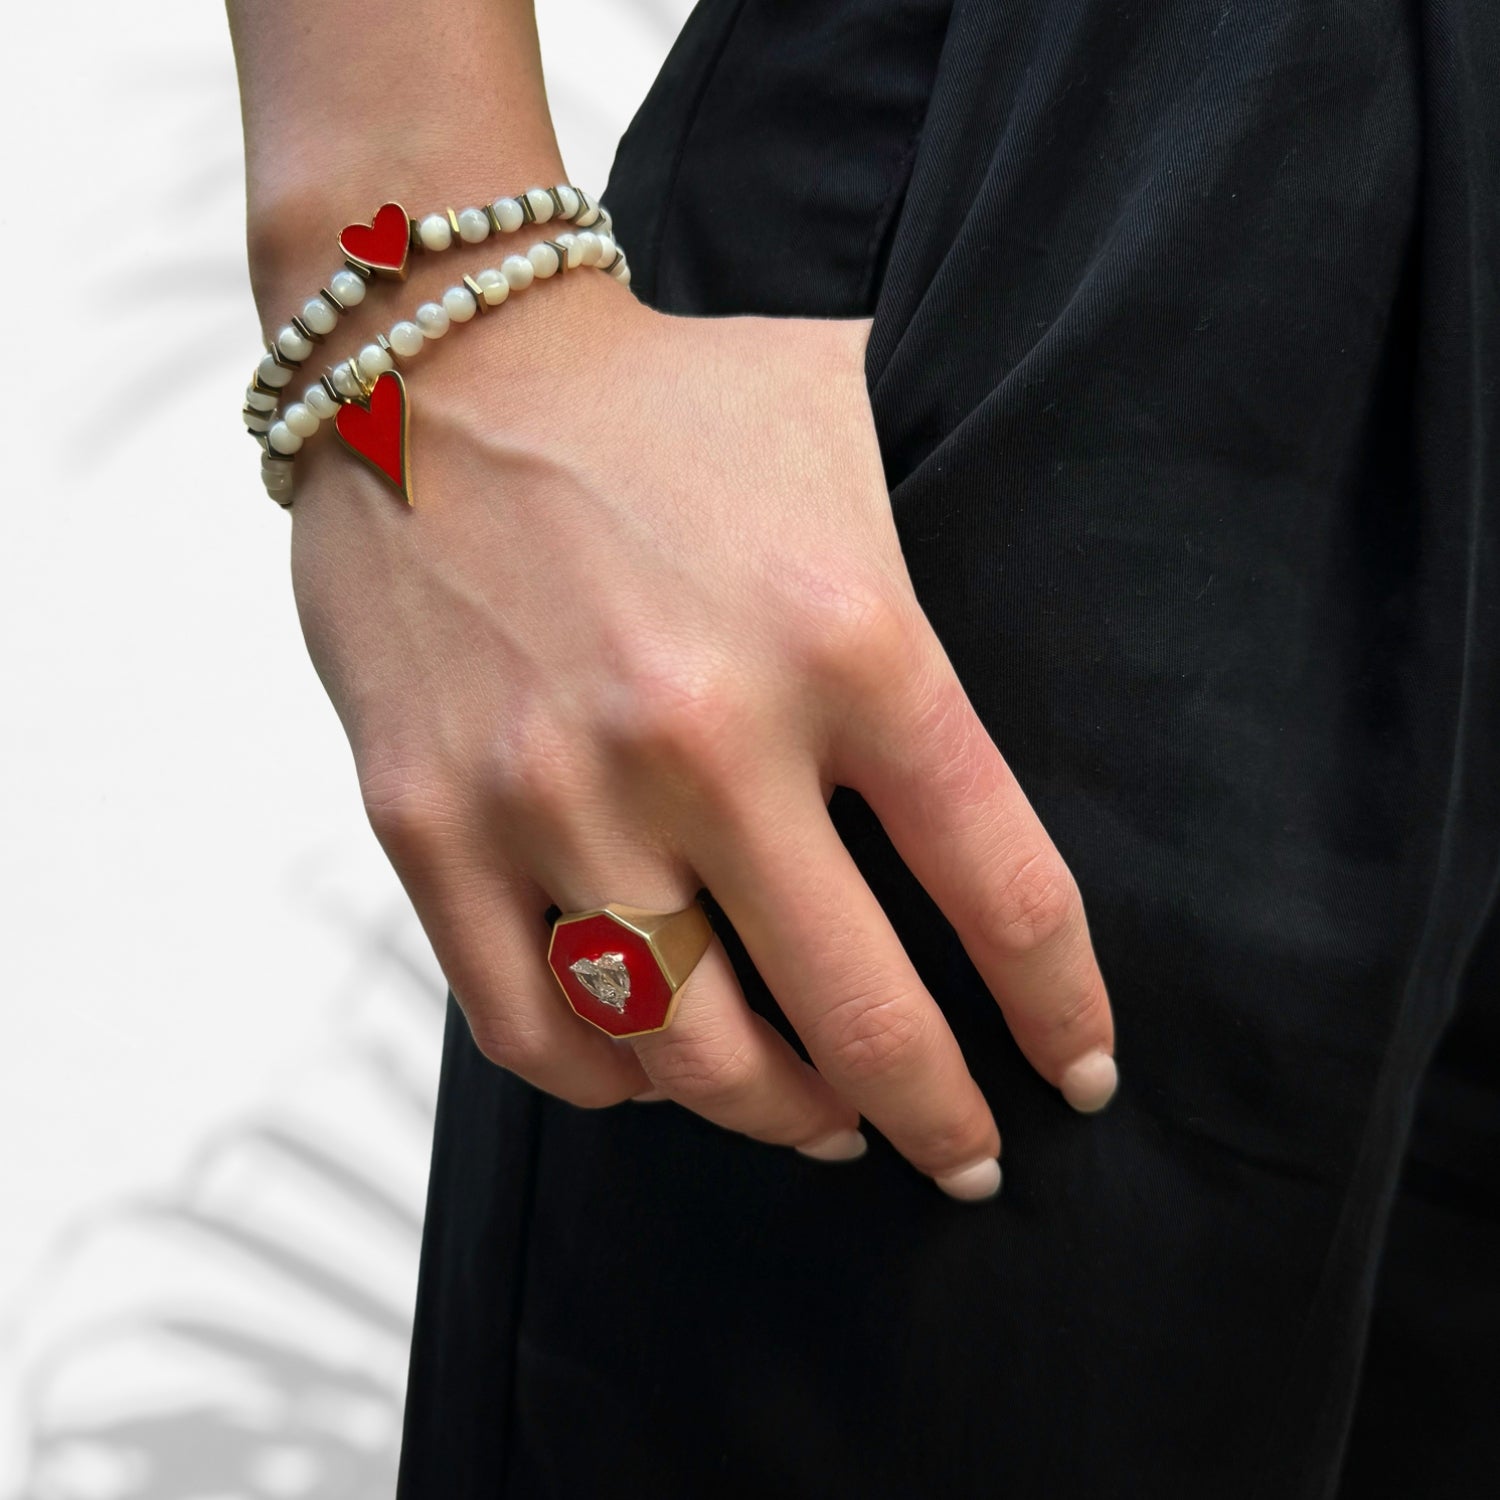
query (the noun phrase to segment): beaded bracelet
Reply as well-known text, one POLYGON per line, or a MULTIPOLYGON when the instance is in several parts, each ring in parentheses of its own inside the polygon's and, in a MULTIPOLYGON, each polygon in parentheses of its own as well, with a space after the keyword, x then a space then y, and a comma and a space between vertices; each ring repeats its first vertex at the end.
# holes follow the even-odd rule
POLYGON ((581 229, 599 222, 607 233, 613 226, 607 209, 582 190, 566 183, 549 188, 531 187, 517 197, 499 197, 485 207, 429 213, 420 220, 410 218, 399 202, 384 203, 370 223, 347 225, 337 238, 345 263, 269 343, 246 390, 243 419, 248 430, 258 436, 270 431, 282 390, 313 351, 336 326, 340 316, 364 301, 367 283, 376 276, 404 280, 411 250, 443 251, 456 242, 472 245, 482 243, 492 233, 510 233, 529 223, 545 223, 554 218, 575 222, 581 229))
POLYGON ((498 267, 485 268, 444 292, 440 301, 421 304, 411 320, 401 320, 353 356, 328 370, 263 435, 262 479, 269 495, 286 509, 293 503, 293 455, 331 417, 337 437, 403 495, 409 505, 413 503, 408 460, 409 401, 396 359, 409 360, 452 327, 489 311, 534 282, 582 266, 595 266, 627 285, 631 279, 627 258, 611 233, 586 230, 536 242, 524 253, 507 255, 498 267))

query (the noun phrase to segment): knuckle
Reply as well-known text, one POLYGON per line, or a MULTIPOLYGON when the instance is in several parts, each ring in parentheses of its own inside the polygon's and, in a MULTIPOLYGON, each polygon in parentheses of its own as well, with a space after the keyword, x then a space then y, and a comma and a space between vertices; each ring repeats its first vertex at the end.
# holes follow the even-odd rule
POLYGON ((1092 975, 1080 992, 1056 1014, 1053 1023, 1056 1034, 1063 1037, 1079 1035, 1091 1039, 1103 1032, 1110 1031, 1110 1009, 1107 991, 1101 978, 1092 975))
POLYGON ((430 857, 447 842, 459 817, 458 798, 446 768, 405 759, 382 760, 359 771, 360 794, 367 818, 381 846, 394 856, 420 860, 430 857))
POLYGON ((1000 952, 1018 956, 1034 951, 1058 936, 1081 910, 1081 900, 1073 876, 1056 851, 1045 849, 1028 854, 1002 881, 979 916, 978 925, 985 941, 1000 952))
POLYGON ((696 776, 712 775, 728 766, 745 738, 747 723, 753 718, 743 687, 723 666, 713 662, 697 662, 678 653, 669 659, 666 652, 642 651, 606 698, 598 731, 612 747, 636 760, 675 770, 691 769, 696 776))
POLYGON ((831 1066, 854 1083, 878 1083, 898 1073, 918 1067, 927 1050, 931 1025, 921 1009, 904 994, 873 995, 867 991, 858 991, 845 997, 823 1016, 817 1029, 817 1039, 831 1066))
POLYGON ((482 1056, 493 1065, 523 1078, 536 1087, 565 1102, 584 1109, 606 1108, 620 1102, 625 1093, 607 1074, 588 1067, 558 1067, 558 1058, 539 1033, 518 1026, 484 1019, 470 1021, 471 1036, 482 1056))
POLYGON ((470 1018, 470 1031, 476 1047, 487 1060, 498 1067, 529 1079, 547 1063, 548 1055, 540 1037, 529 1031, 488 1018, 470 1018))
POLYGON ((909 1147, 906 1153, 918 1169, 933 1176, 943 1175, 969 1165, 982 1157, 992 1154, 995 1149, 995 1132, 992 1123, 980 1112, 936 1122, 925 1129, 920 1140, 909 1147))
POLYGON ((593 1110, 612 1107, 628 1097, 628 1092, 606 1078, 599 1076, 590 1070, 573 1071, 563 1079, 541 1085, 557 1098, 580 1109, 593 1110))
POLYGON ((566 735, 551 720, 530 712, 512 721, 489 747, 483 775, 487 799, 501 815, 552 816, 575 801, 571 783, 576 777, 566 735))
POLYGON ((739 1102, 754 1092, 759 1083, 760 1069, 745 1046, 727 1042, 700 1041, 664 1046, 649 1059, 648 1070, 654 1082, 687 1107, 711 1103, 721 1106, 739 1102))
POLYGON ((909 657, 913 626, 910 603, 894 581, 863 565, 824 568, 801 577, 794 607, 800 612, 805 665, 814 672, 840 681, 859 680, 886 681, 894 666, 909 657))

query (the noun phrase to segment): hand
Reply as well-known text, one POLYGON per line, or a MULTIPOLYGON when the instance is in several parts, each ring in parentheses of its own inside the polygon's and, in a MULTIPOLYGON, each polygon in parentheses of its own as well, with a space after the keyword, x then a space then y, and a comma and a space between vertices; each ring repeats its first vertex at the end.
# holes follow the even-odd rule
POLYGON ((998 1186, 998 1128, 948 1025, 827 815, 834 785, 855 787, 958 933, 1030 1062, 1080 1109, 1102 1106, 1114 1085, 1112 1018, 1075 883, 975 712, 915 597, 894 526, 862 368, 869 320, 675 317, 652 311, 602 275, 573 275, 448 338, 411 376, 414 509, 324 438, 305 449, 293 519, 293 585, 309 651, 350 738, 370 822, 411 898, 480 1049, 496 1063, 580 1107, 608 1106, 653 1088, 726 1128, 827 1156, 857 1155, 863 1114, 918 1168, 958 1197, 986 1196, 998 1186), (547 905, 578 911, 614 900, 667 911, 708 886, 815 1062, 812 1068, 746 1002, 717 937, 685 983, 671 1027, 618 1042, 573 1014, 545 963, 547 905))

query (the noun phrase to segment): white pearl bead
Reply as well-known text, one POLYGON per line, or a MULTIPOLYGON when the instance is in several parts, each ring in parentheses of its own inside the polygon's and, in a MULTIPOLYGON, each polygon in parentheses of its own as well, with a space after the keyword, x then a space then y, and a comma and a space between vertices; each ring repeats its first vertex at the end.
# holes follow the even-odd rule
POLYGON ((629 266, 622 261, 621 268, 616 278, 622 285, 629 285, 631 281, 631 272, 629 266))
POLYGON ((357 356, 360 368, 371 379, 393 368, 394 363, 389 353, 378 344, 373 342, 361 348, 357 356))
POLYGON ((525 221, 525 217, 519 202, 515 198, 503 197, 494 201, 493 207, 503 232, 512 232, 520 228, 525 221))
POLYGON ((297 402, 288 406, 283 417, 286 426, 299 437, 304 438, 314 435, 320 424, 320 419, 305 403, 297 402))
POLYGON ((246 410, 242 415, 245 426, 252 432, 268 432, 272 422, 270 415, 266 413, 246 410))
POLYGON ((535 276, 535 269, 528 258, 514 253, 503 260, 500 270, 512 290, 519 291, 530 285, 535 276))
POLYGON ((262 357, 257 367, 257 373, 264 384, 279 388, 291 382, 293 372, 278 363, 270 352, 262 357))
POLYGON ((314 296, 305 302, 300 314, 302 322, 314 333, 327 334, 335 328, 338 316, 334 308, 320 296, 314 296))
POLYGON ((582 262, 582 251, 576 235, 569 234, 565 236, 560 236, 556 243, 562 246, 566 256, 566 264, 569 269, 578 267, 582 262))
POLYGON ((528 249, 527 256, 537 276, 543 278, 550 277, 556 273, 560 264, 557 252, 549 243, 537 243, 528 249))
POLYGON ((322 420, 331 419, 337 412, 338 404, 320 383, 315 383, 305 391, 302 402, 322 420))
POLYGON ((484 294, 486 303, 490 306, 497 306, 505 301, 509 294, 510 288, 502 273, 498 269, 491 267, 480 271, 475 278, 484 294))
POLYGON ((576 243, 579 249, 580 263, 589 266, 597 265, 602 248, 598 235, 591 231, 585 230, 576 236, 576 243))
POLYGON ((343 361, 334 367, 330 375, 331 380, 337 390, 346 397, 355 397, 361 393, 359 384, 347 361, 343 361))
POLYGON ((443 293, 442 302, 444 309, 453 322, 466 322, 473 318, 477 311, 477 305, 472 293, 465 286, 452 286, 443 293))
POLYGON ((302 360, 312 353, 313 344, 290 325, 286 325, 277 335, 276 344, 283 355, 292 360, 302 360))
POLYGON ((285 492, 292 488, 294 477, 290 465, 278 463, 263 464, 261 474, 263 482, 268 490, 285 492))
POLYGON ((562 203, 564 216, 570 219, 578 212, 580 201, 576 190, 570 185, 563 184, 558 186, 558 195, 562 203))
POLYGON ((591 226, 597 222, 600 216, 599 204, 595 203, 583 208, 575 217, 575 222, 581 227, 591 226))
POLYGON ((445 214, 433 213, 424 217, 419 224, 418 232, 421 243, 428 251, 442 251, 447 249, 452 241, 452 229, 445 214))
POLYGON ((462 210, 457 215, 461 239, 466 243, 475 244, 483 241, 489 236, 490 226, 488 217, 481 209, 470 207, 462 210))
POLYGON ((421 350, 425 342, 422 328, 415 322, 403 320, 393 325, 387 337, 396 354, 405 357, 414 356, 421 350))
POLYGON ((551 219, 555 211, 555 205, 549 193, 541 187, 532 187, 526 190, 524 197, 531 208, 536 222, 543 223, 551 219))
POLYGON ((438 339, 445 335, 450 326, 450 314, 444 306, 435 302, 428 302, 423 304, 416 310, 415 321, 425 336, 430 339, 438 339))
POLYGON ((330 279, 328 286, 340 303, 349 308, 359 305, 364 299, 366 290, 364 279, 354 272, 347 269, 341 269, 330 279))
POLYGON ((245 404, 252 409, 263 413, 275 410, 278 403, 277 398, 271 394, 259 391, 252 386, 246 388, 245 404))
POLYGON ((269 431, 268 438, 270 447, 277 452, 290 455, 298 451, 303 443, 303 438, 291 430, 284 420, 274 424, 269 431))

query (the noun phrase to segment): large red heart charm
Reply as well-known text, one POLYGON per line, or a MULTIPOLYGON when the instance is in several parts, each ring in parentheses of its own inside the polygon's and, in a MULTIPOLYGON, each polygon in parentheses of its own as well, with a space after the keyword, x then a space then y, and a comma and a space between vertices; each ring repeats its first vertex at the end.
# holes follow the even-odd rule
POLYGON ((344 227, 339 237, 339 245, 346 258, 370 271, 398 278, 404 278, 410 246, 410 220, 400 203, 388 202, 378 210, 370 224, 355 224, 344 227))
POLYGON ((351 401, 341 405, 335 417, 335 432, 342 442, 390 483, 412 504, 408 456, 409 411, 403 379, 398 372, 389 369, 376 379, 367 402, 351 401))

